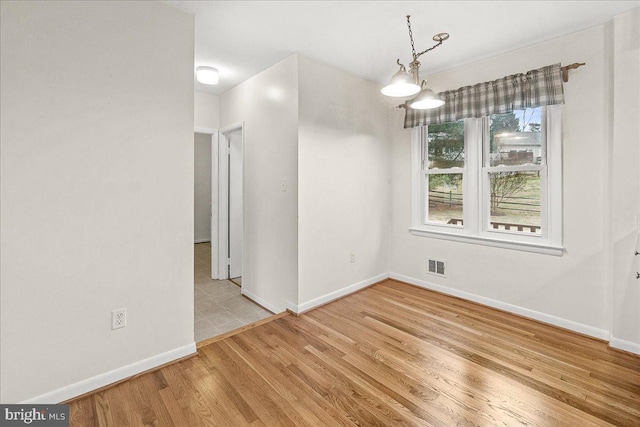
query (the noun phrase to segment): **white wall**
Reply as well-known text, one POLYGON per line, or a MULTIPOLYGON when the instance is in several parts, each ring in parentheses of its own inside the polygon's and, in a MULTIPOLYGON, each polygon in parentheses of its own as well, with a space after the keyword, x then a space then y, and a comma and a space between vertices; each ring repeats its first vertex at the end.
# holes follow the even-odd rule
POLYGON ((409 234, 411 211, 410 186, 410 131, 402 129, 402 112, 393 109, 391 127, 392 131, 391 196, 392 213, 391 226, 391 272, 407 278, 445 287, 451 291, 499 301, 503 307, 524 309, 525 313, 549 321, 558 321, 565 326, 608 339, 610 306, 609 271, 610 244, 607 240, 607 197, 609 126, 608 114, 609 96, 607 82, 609 70, 607 52, 609 48, 606 26, 594 28, 485 60, 455 68, 429 77, 433 90, 439 91, 490 80, 555 63, 586 62, 586 66, 571 72, 569 82, 565 84, 566 104, 563 111, 564 243, 567 253, 559 257, 414 236, 409 234), (448 261, 448 278, 439 278, 425 274, 425 259, 428 255, 448 261))
POLYGON ((211 165, 212 136, 208 134, 195 133, 194 140, 194 239, 196 243, 210 241, 211 237, 211 185, 212 163, 211 165))
POLYGON ((157 2, 1 2, 1 10, 1 232, 1 378, 0 401, 7 403, 32 400, 54 403, 194 351, 193 338, 193 17, 157 2), (111 331, 111 310, 127 307, 127 328, 111 331))
POLYGON ((201 92, 194 91, 194 125, 196 130, 204 130, 202 129, 213 130, 219 128, 219 97, 215 95, 201 92))
POLYGON ((298 257, 299 281, 298 308, 304 310, 341 292, 346 287, 378 281, 388 273, 388 232, 389 178, 388 109, 378 85, 306 57, 299 55, 299 148, 298 159, 299 181, 298 257), (350 263, 350 252, 355 253, 355 263, 350 263))
POLYGON ((640 271, 640 256, 634 256, 635 250, 640 251, 639 223, 640 219, 640 34, 640 8, 614 18, 613 24, 613 93, 614 97, 612 130, 613 134, 611 173, 612 210, 613 268, 612 284, 613 300, 612 345, 640 353, 640 280, 636 279, 635 274, 640 271))
POLYGON ((298 171, 297 167, 298 147, 298 57, 293 55, 221 95, 220 100, 220 129, 244 122, 244 197, 243 201, 244 217, 244 236, 243 293, 275 312, 285 310, 285 301, 295 301, 297 297, 297 261, 298 171), (287 191, 281 191, 281 185, 283 178, 287 183, 287 191))

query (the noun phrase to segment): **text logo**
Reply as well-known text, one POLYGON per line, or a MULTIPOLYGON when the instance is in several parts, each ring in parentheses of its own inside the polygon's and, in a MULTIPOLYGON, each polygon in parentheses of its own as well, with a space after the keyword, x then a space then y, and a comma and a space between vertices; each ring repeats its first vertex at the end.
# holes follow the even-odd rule
POLYGON ((28 405, 14 404, 12 405, 0 405, 0 426, 28 426, 51 427, 69 427, 69 406, 60 404, 44 405, 28 405))

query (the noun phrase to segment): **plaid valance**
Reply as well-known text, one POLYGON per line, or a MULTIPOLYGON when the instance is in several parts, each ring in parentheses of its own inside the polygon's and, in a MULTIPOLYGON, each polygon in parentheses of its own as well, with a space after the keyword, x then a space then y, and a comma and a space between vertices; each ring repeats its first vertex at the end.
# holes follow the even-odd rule
POLYGON ((480 117, 522 109, 564 103, 564 98, 561 65, 556 64, 523 73, 507 76, 497 80, 464 87, 454 90, 445 91, 438 94, 446 103, 442 106, 434 109, 424 110, 416 110, 407 107, 404 124, 404 128, 410 128, 423 125, 443 123, 471 117, 480 117))

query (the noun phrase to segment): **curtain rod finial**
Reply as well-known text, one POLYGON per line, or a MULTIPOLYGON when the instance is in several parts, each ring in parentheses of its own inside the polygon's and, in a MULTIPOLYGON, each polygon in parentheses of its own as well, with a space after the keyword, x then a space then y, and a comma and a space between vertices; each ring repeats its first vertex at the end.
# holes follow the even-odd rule
POLYGON ((565 82, 565 83, 569 81, 568 71, 572 69, 576 69, 580 67, 581 66, 586 65, 586 63, 574 63, 569 65, 561 67, 562 73, 563 82, 565 82))

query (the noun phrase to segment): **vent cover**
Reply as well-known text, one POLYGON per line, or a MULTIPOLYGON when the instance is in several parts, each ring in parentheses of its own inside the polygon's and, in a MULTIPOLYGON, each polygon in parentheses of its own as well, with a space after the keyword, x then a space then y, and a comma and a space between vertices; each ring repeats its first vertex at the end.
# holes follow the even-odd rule
POLYGON ((427 273, 443 277, 446 277, 446 261, 433 258, 427 258, 427 273))

